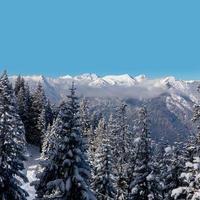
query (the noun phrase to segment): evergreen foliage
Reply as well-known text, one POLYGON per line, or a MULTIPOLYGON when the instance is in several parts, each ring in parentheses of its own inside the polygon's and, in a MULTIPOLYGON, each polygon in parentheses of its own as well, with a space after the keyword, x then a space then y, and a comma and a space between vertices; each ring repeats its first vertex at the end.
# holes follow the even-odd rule
POLYGON ((89 187, 89 183, 90 169, 88 163, 87 158, 84 152, 83 140, 80 131, 79 118, 78 114, 79 108, 77 100, 79 99, 75 95, 75 88, 73 83, 71 90, 71 92, 66 103, 61 106, 61 109, 57 118, 61 123, 57 123, 61 126, 57 127, 59 131, 58 132, 59 134, 57 140, 58 144, 55 151, 52 155, 50 159, 41 166, 42 170, 42 173, 38 175, 39 181, 34 183, 36 187, 37 193, 36 199, 67 199, 74 200, 72 199, 81 200, 91 200, 95 198, 91 191, 89 187))
POLYGON ((6 72, 4 72, 0 79, 0 199, 5 200, 26 200, 28 195, 26 191, 21 188, 22 181, 27 181, 26 177, 22 171, 24 168, 23 161, 25 161, 25 155, 24 157, 25 149, 25 136, 24 127, 22 122, 17 112, 17 106, 16 101, 12 87, 8 79, 6 72))

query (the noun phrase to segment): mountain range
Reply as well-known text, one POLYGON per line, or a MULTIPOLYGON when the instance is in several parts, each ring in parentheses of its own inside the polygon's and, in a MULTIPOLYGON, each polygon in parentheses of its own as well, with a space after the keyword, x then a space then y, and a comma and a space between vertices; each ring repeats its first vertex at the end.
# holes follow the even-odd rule
MULTIPOLYGON (((198 103, 200 99, 200 94, 198 91, 198 86, 200 85, 200 81, 191 81, 177 80, 174 76, 154 79, 149 78, 144 75, 140 75, 135 77, 127 74, 119 75, 110 75, 101 77, 91 73, 71 77, 73 76, 68 75, 55 78, 47 77, 41 75, 39 76, 24 76, 24 79, 28 82, 32 91, 36 87, 39 82, 42 84, 49 99, 54 103, 58 103, 67 96, 72 83, 74 81, 79 95, 90 99, 92 105, 97 107, 102 110, 105 107, 104 111, 111 110, 107 105, 114 106, 118 100, 123 100, 133 109, 129 116, 129 120, 133 119, 135 114, 134 110, 145 103, 150 111, 151 128, 154 138, 159 138, 163 137, 168 139, 169 141, 173 141, 179 137, 186 138, 189 134, 193 134, 196 130, 194 124, 191 122, 194 104, 198 103)), ((14 84, 17 76, 11 76, 10 79, 14 84)))

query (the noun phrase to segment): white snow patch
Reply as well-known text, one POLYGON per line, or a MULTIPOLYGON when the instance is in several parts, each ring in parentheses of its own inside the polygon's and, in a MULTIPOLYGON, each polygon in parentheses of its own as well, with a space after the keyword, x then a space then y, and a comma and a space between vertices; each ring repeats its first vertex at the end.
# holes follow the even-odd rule
POLYGON ((172 151, 172 147, 169 146, 165 148, 165 153, 170 153, 172 151))
POLYGON ((22 187, 24 189, 29 193, 29 198, 28 196, 27 200, 33 200, 35 196, 35 191, 34 187, 30 185, 30 183, 36 180, 36 169, 38 165, 40 156, 39 149, 39 148, 32 145, 28 145, 27 147, 28 155, 28 159, 25 163, 25 173, 29 181, 29 182, 24 184, 22 187))

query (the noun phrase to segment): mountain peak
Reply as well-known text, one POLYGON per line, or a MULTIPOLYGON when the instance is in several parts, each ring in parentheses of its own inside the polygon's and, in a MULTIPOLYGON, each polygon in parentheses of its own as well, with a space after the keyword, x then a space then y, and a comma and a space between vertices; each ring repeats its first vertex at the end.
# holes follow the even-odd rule
POLYGON ((96 74, 92 73, 86 73, 76 76, 74 76, 74 79, 77 80, 84 80, 82 79, 87 80, 91 80, 92 81, 97 79, 98 77, 96 74))
POLYGON ((72 76, 68 75, 63 76, 57 77, 60 79, 72 79, 72 76))
POLYGON ((176 78, 173 76, 169 76, 164 78, 163 77, 162 82, 167 83, 168 82, 172 83, 176 82, 176 78))
POLYGON ((146 76, 147 75, 142 74, 137 76, 134 78, 138 81, 136 82, 141 82, 147 79, 146 76))
POLYGON ((135 85, 136 81, 133 77, 128 74, 124 74, 120 75, 110 75, 102 77, 102 79, 109 83, 109 84, 113 85, 130 86, 135 85))

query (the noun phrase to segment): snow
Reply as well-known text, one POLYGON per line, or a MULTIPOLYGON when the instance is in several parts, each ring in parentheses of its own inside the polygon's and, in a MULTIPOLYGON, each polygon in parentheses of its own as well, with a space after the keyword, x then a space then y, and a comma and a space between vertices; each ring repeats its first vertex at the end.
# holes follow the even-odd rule
POLYGON ((166 77, 162 79, 161 78, 161 83, 165 83, 163 84, 170 83, 175 83, 176 82, 176 78, 172 76, 168 76, 170 77, 166 77))
POLYGON ((30 196, 26 199, 29 200, 33 200, 35 196, 35 191, 34 187, 30 185, 30 183, 36 180, 36 176, 35 178, 37 166, 39 162, 40 155, 39 150, 39 148, 32 145, 28 145, 27 147, 28 157, 27 161, 25 163, 25 173, 29 181, 29 182, 24 184, 22 188, 26 190, 29 194, 30 196))
POLYGON ((137 144, 139 144, 141 141, 141 137, 138 137, 134 139, 134 143, 137 144))
POLYGON ((24 76, 24 78, 26 81, 30 81, 31 79, 31 81, 40 82, 44 79, 44 76, 40 75, 34 75, 32 76, 24 76))
POLYGON ((183 193, 185 193, 183 192, 187 190, 187 187, 180 187, 178 188, 177 188, 173 190, 172 191, 171 197, 175 198, 173 199, 178 199, 179 196, 183 193))
POLYGON ((191 200, 196 200, 200 199, 200 190, 199 190, 195 192, 191 200))
POLYGON ((97 79, 98 77, 96 74, 92 73, 87 73, 77 76, 74 77, 75 80, 88 80, 92 81, 97 79))
POLYGON ((191 168, 193 167, 193 163, 189 162, 186 162, 185 166, 188 168, 188 167, 191 168))
POLYGON ((104 76, 102 79, 109 83, 111 85, 127 86, 131 86, 135 85, 136 81, 133 77, 127 74, 122 74, 124 75, 114 75, 104 76))
POLYGON ((192 176, 192 173, 181 173, 180 178, 185 178, 185 180, 189 181, 192 176))
POLYGON ((176 114, 176 110, 174 109, 174 105, 175 106, 181 110, 179 111, 183 111, 181 112, 185 113, 187 109, 191 109, 191 105, 190 103, 192 102, 187 102, 183 97, 178 95, 179 94, 173 94, 173 93, 168 97, 166 99, 166 104, 169 110, 174 111, 175 116, 176 114))
POLYGON ((172 147, 169 146, 165 148, 165 153, 170 153, 172 151, 172 147))
POLYGON ((137 82, 141 82, 146 80, 147 79, 145 75, 143 73, 142 75, 136 76, 135 79, 137 82))
POLYGON ((72 76, 68 75, 64 75, 66 76, 60 76, 59 79, 72 79, 72 76))
POLYGON ((104 80, 100 78, 97 79, 92 82, 88 84, 90 85, 88 86, 100 88, 106 86, 108 86, 110 84, 104 80))
MULTIPOLYGON (((32 91, 36 86, 39 81, 43 85, 47 95, 55 104, 55 101, 59 101, 66 96, 66 91, 71 85, 73 80, 77 86, 78 92, 82 95, 96 97, 100 96, 125 97, 129 97, 141 99, 150 98, 154 98, 166 93, 170 94, 170 96, 167 100, 167 105, 170 110, 174 110, 173 105, 178 106, 183 113, 189 107, 190 102, 194 102, 197 103, 200 98, 200 94, 197 90, 197 88, 200 83, 200 81, 188 81, 178 80, 174 77, 168 77, 153 79, 148 78, 144 75, 140 75, 134 77, 128 74, 116 75, 109 75, 102 77, 92 73, 82 74, 83 75, 73 76, 67 75, 56 78, 45 77, 40 75, 28 76, 23 76, 28 83, 32 91)), ((11 76, 10 79, 13 84, 17 77, 15 76, 11 76)))

